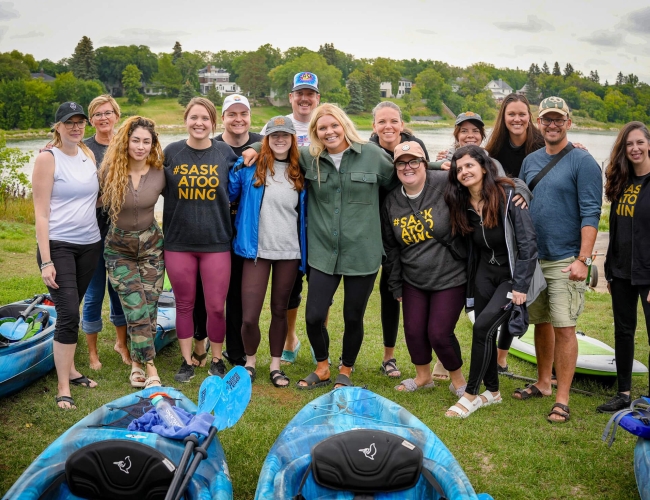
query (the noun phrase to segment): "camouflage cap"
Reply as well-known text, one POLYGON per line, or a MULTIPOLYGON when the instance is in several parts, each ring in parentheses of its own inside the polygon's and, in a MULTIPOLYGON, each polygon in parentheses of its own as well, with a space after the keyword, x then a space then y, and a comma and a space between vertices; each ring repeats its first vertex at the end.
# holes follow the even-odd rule
POLYGON ((542 100, 539 106, 539 117, 540 117, 549 112, 555 112, 559 113, 568 117, 570 113, 570 110, 568 105, 562 98, 554 96, 550 96, 542 100))

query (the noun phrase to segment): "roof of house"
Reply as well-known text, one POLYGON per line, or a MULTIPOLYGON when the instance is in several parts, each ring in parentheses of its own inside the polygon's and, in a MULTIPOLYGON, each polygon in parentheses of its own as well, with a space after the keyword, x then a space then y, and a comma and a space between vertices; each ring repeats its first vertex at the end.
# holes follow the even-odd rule
POLYGON ((511 86, 510 86, 505 82, 501 79, 497 79, 499 80, 494 80, 490 81, 487 85, 490 86, 493 84, 498 88, 502 90, 507 90, 511 91, 513 90, 511 86))
POLYGON ((44 81, 54 81, 56 77, 49 76, 51 75, 45 74, 43 71, 35 73, 31 73, 31 78, 36 79, 41 79, 44 81))

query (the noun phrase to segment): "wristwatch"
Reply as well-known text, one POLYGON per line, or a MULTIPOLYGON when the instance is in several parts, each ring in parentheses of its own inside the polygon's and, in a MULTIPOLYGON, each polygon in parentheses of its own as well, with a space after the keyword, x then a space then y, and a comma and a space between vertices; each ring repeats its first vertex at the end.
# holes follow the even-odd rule
POLYGON ((587 266, 590 266, 592 263, 592 258, 590 257, 582 256, 578 256, 576 260, 580 261, 581 262, 587 266))

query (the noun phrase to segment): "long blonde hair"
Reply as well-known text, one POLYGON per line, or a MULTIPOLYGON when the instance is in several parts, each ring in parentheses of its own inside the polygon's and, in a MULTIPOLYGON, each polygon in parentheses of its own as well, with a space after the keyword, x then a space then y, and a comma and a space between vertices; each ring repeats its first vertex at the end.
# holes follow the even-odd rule
MULTIPOLYGON (((63 122, 57 122, 52 125, 53 139, 48 143, 46 147, 54 147, 61 148, 63 145, 63 141, 61 136, 58 130, 59 125, 63 125, 63 122)), ((77 145, 81 149, 85 155, 89 158, 96 164, 96 159, 93 152, 89 149, 82 139, 77 145)))
POLYGON ((338 107, 330 103, 326 103, 318 106, 313 113, 309 124, 308 131, 311 144, 309 147, 310 154, 315 158, 318 172, 318 181, 320 185, 319 157, 326 148, 324 144, 320 140, 317 135, 317 121, 322 117, 326 115, 331 115, 340 124, 343 129, 345 138, 349 146, 353 143, 365 144, 367 142, 360 137, 353 123, 345 112, 338 107))
POLYGON ((102 192, 102 203, 105 211, 107 211, 114 225, 125 201, 129 180, 129 161, 128 146, 131 135, 138 128, 142 128, 150 132, 152 139, 152 148, 145 162, 151 167, 159 170, 163 169, 163 154, 154 121, 140 116, 135 116, 127 119, 119 129, 110 144, 103 159, 99 174, 102 192))

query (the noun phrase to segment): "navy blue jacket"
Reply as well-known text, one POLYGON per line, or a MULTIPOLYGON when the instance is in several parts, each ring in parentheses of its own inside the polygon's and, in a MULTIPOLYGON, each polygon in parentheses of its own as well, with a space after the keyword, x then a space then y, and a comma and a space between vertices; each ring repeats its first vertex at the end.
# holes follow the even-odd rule
MULTIPOLYGON (((258 245, 259 216, 265 189, 264 185, 258 187, 254 186, 255 181, 254 176, 256 165, 246 167, 241 156, 230 171, 228 187, 229 197, 231 203, 239 199, 239 206, 235 220, 236 235, 233 242, 233 249, 236 255, 249 259, 257 259, 258 245)), ((307 259, 306 230, 306 199, 307 191, 306 184, 299 194, 299 216, 298 220, 299 240, 301 251, 301 258, 300 271, 305 272, 307 259)))

